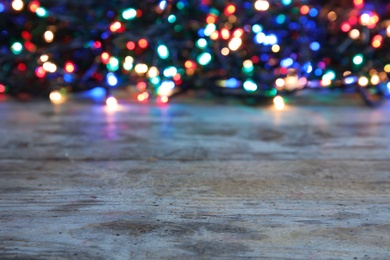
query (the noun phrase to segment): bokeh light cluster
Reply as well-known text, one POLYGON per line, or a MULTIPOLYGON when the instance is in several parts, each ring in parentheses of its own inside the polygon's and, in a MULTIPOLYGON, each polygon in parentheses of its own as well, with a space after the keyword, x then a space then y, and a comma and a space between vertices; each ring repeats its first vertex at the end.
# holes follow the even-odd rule
POLYGON ((179 0, 137 1, 106 1, 98 4, 92 0, 81 1, 1 0, 0 5, 0 52, 0 92, 15 95, 26 93, 33 95, 45 94, 58 103, 66 93, 100 88, 105 91, 90 91, 91 95, 104 95, 109 98, 113 90, 119 87, 131 88, 136 100, 146 103, 150 98, 166 104, 170 97, 184 90, 204 88, 232 94, 274 97, 280 92, 297 90, 306 86, 332 87, 341 85, 375 86, 384 84, 389 87, 390 59, 389 43, 390 35, 390 5, 385 1, 352 0, 330 1, 266 0, 244 1, 179 0))

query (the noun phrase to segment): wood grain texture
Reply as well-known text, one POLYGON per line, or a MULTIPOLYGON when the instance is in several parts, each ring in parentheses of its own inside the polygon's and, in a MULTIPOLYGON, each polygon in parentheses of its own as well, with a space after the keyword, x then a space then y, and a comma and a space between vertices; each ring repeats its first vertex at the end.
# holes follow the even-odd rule
POLYGON ((191 104, 174 104, 164 107, 130 104, 122 105, 119 111, 109 112, 99 105, 73 101, 56 107, 44 102, 35 102, 23 104, 7 101, 0 103, 0 259, 153 259, 158 258, 181 259, 215 258, 226 259, 248 258, 299 259, 390 259, 390 105, 373 111, 352 101, 345 106, 341 101, 323 102, 319 104, 291 105, 282 113, 267 107, 247 107, 239 105, 191 104))

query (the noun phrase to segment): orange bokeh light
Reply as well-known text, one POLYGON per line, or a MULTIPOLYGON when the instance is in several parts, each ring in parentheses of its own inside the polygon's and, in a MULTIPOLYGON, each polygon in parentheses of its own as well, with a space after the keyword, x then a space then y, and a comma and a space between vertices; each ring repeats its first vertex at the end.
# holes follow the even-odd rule
POLYGON ((144 49, 148 47, 148 41, 145 39, 143 38, 139 40, 138 43, 139 47, 143 48, 144 49))

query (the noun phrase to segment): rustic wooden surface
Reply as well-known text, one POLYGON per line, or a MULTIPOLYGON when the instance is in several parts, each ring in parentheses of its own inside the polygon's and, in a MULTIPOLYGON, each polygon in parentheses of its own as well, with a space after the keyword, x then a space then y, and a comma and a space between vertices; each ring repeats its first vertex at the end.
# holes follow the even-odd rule
POLYGON ((218 257, 222 259, 252 258, 312 259, 390 259, 390 108, 388 104, 375 110, 364 107, 358 99, 329 101, 319 99, 302 104, 302 100, 291 103, 285 111, 279 112, 270 107, 248 107, 238 104, 187 103, 164 106, 128 104, 120 106, 117 112, 107 111, 102 105, 74 101, 58 106, 39 101, 24 103, 9 101, 0 102, 0 259, 14 258, 25 259, 150 259, 161 258, 178 259, 218 257))

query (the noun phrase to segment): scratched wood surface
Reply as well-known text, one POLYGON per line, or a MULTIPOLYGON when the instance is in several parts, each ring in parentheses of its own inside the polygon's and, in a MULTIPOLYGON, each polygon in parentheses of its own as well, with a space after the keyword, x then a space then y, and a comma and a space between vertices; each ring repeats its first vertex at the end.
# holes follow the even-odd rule
POLYGON ((127 104, 120 106, 117 112, 108 111, 101 105, 76 100, 57 107, 42 101, 23 103, 8 101, 0 102, 0 259, 153 259, 158 258, 181 259, 215 258, 226 259, 248 258, 315 259, 390 259, 390 104, 375 110, 364 107, 358 99, 323 100, 304 97, 297 101, 292 100, 285 111, 279 112, 270 107, 248 107, 238 104, 218 104, 210 102, 180 102, 166 106, 127 104))

